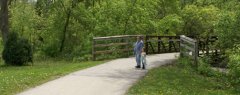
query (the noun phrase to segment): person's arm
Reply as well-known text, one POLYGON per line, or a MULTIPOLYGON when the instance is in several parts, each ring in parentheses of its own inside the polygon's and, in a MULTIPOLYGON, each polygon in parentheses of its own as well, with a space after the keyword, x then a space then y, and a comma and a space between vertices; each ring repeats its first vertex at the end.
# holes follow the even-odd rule
POLYGON ((142 40, 140 46, 141 44, 141 48, 140 53, 142 53, 142 48, 143 50, 144 44, 142 40))
POLYGON ((133 46, 133 52, 135 56, 136 53, 136 42, 133 46))

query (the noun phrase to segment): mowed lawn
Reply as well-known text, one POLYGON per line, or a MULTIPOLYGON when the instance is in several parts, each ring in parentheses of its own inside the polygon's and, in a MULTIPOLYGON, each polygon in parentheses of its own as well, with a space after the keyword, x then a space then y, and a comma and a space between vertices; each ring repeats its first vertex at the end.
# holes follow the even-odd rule
POLYGON ((211 77, 207 77, 200 75, 197 73, 190 70, 179 68, 181 67, 173 66, 168 66, 164 67, 160 67, 149 71, 147 75, 141 80, 136 83, 128 92, 127 95, 240 95, 240 93, 235 90, 234 89, 234 88, 229 87, 228 88, 226 84, 221 82, 215 78, 211 77))
POLYGON ((8 66, 0 65, 0 95, 12 95, 25 90, 32 87, 39 85, 50 80, 52 80, 72 72, 90 67, 95 66, 105 62, 100 61, 90 62, 76 62, 58 61, 54 61, 53 60, 49 61, 35 62, 33 66, 24 66, 20 67, 8 66))

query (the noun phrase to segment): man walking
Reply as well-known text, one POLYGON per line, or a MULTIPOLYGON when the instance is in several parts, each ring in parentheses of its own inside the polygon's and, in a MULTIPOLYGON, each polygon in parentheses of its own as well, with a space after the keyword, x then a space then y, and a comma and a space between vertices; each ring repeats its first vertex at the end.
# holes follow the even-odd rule
POLYGON ((142 48, 144 47, 143 38, 142 36, 138 36, 137 39, 137 41, 134 46, 134 53, 136 58, 137 66, 134 67, 138 68, 141 68, 141 58, 142 48))

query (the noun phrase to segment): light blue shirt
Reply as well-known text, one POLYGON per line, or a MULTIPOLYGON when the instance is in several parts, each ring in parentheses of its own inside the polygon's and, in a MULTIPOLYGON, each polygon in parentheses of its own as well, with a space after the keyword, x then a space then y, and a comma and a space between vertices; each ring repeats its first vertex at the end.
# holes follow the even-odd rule
POLYGON ((142 49, 144 46, 144 44, 142 40, 141 41, 137 41, 134 46, 134 54, 140 54, 142 50, 142 49))

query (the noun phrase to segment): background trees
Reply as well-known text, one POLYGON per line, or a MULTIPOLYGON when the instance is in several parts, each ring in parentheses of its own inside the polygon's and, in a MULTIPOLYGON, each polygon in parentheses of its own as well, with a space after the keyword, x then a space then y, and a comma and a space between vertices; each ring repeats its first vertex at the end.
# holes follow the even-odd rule
MULTIPOLYGON (((240 7, 239 0, 164 0, 110 0, 45 0, 1 0, 1 18, 8 18, 9 14, 10 26, 10 31, 15 31, 20 35, 30 41, 33 46, 34 56, 49 56, 54 57, 61 56, 66 58, 83 57, 87 59, 91 53, 91 37, 98 36, 122 35, 129 34, 165 35, 179 35, 183 34, 201 37, 207 37, 213 35, 219 36, 219 41, 221 48, 231 49, 235 44, 239 44, 238 38, 239 38, 238 28, 239 16, 238 11, 240 7), (8 7, 10 11, 6 11, 8 7), (229 39, 228 41, 224 40, 229 39)), ((4 24, 6 28, 1 28, 3 35, 2 33, 3 42, 7 35, 7 24, 4 24)), ((3 26, 3 22, 7 23, 7 19, 1 19, 1 26, 3 26)))

